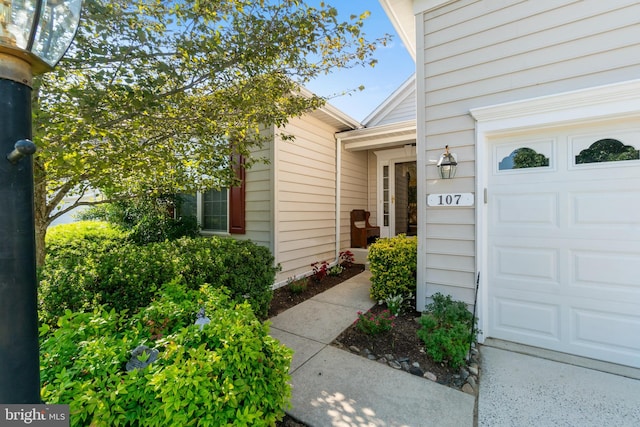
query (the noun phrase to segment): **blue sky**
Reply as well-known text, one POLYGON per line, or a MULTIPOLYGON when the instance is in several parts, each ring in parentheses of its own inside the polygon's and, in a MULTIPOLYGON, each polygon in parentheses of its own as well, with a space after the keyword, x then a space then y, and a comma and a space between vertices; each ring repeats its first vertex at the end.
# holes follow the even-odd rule
MULTIPOLYGON (((360 67, 344 70, 338 70, 327 76, 323 76, 305 86, 313 92, 321 96, 329 97, 335 94, 364 85, 366 89, 347 95, 331 98, 329 102, 350 116, 357 120, 361 121, 383 102, 389 95, 411 76, 415 69, 415 65, 377 0, 325 0, 325 2, 337 8, 342 20, 347 20, 352 13, 358 15, 367 10, 371 12, 371 16, 365 21, 364 31, 369 39, 374 39, 382 36, 386 33, 393 35, 391 43, 376 50, 375 57, 378 61, 375 67, 360 67)), ((310 0, 308 4, 319 4, 321 0, 310 0)))

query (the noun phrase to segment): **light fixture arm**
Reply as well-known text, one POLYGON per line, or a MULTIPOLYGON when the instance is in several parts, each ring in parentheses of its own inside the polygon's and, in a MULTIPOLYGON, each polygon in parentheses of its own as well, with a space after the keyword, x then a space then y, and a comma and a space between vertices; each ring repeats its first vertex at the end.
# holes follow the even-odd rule
POLYGON ((32 155, 36 152, 37 148, 35 144, 31 141, 26 139, 21 139, 15 143, 14 148, 6 157, 9 162, 13 164, 18 163, 23 157, 32 155))

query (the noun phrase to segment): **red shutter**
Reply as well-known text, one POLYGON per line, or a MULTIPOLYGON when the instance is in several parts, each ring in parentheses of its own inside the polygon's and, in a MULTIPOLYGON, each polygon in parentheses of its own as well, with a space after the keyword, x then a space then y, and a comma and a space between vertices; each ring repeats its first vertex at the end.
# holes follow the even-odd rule
POLYGON ((229 232, 232 234, 245 234, 246 231, 245 226, 245 176, 244 159, 242 156, 238 156, 235 168, 236 172, 236 176, 240 181, 239 187, 231 187, 229 197, 229 232))

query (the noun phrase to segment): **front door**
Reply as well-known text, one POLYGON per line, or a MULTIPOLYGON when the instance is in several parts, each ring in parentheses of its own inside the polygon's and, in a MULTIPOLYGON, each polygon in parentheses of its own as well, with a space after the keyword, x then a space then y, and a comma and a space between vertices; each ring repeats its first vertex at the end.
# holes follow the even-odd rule
POLYGON ((381 151, 375 152, 378 159, 378 207, 377 212, 378 224, 381 229, 381 237, 392 237, 399 234, 416 235, 417 231, 417 187, 415 147, 409 145, 410 149, 404 148, 381 151))

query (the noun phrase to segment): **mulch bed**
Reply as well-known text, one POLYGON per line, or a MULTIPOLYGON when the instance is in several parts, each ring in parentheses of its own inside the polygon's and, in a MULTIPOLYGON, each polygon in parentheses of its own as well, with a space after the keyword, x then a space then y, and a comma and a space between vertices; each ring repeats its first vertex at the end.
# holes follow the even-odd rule
POLYGON ((275 290, 269 309, 268 316, 272 317, 308 299, 333 287, 358 274, 364 271, 364 265, 360 264, 352 264, 352 266, 344 269, 340 275, 334 276, 328 275, 318 282, 311 277, 308 280, 308 285, 306 290, 300 293, 292 293, 288 285, 275 290))

